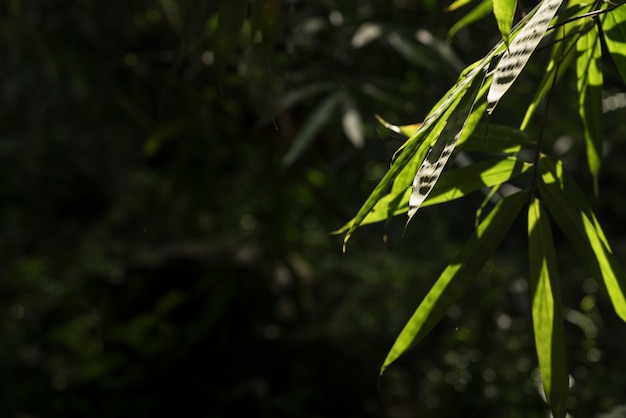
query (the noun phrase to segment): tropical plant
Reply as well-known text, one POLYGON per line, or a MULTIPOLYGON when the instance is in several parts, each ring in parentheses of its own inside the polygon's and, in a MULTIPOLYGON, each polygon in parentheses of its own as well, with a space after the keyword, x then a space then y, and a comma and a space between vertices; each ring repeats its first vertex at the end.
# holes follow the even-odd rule
MULTIPOLYGON (((337 232, 345 233, 344 246, 357 228, 367 224, 386 221, 395 215, 408 214, 407 224, 421 207, 448 202, 480 190, 485 191, 486 199, 476 212, 476 229, 458 255, 444 270, 398 336, 380 370, 381 376, 387 367, 427 335, 466 288, 494 251, 526 206, 527 214, 529 273, 535 345, 546 398, 555 417, 565 417, 567 409, 568 381, 557 259, 551 231, 552 222, 557 224, 590 274, 603 283, 615 311, 626 322, 626 276, 617 262, 600 224, 580 187, 568 172, 562 159, 550 155, 546 148, 546 127, 550 122, 549 103, 557 86, 567 88, 566 68, 575 66, 579 114, 583 124, 586 155, 594 193, 598 195, 603 142, 603 66, 611 66, 609 60, 603 60, 603 52, 610 56, 622 81, 626 82, 626 7, 623 2, 543 0, 513 27, 517 4, 509 0, 487 0, 474 2, 459 0, 449 7, 457 8, 473 2, 475 8, 451 29, 451 33, 492 11, 503 39, 481 59, 462 71, 457 82, 439 101, 396 153, 388 170, 352 220, 337 232), (518 125, 507 123, 498 124, 499 118, 509 122, 516 115, 500 114, 496 109, 501 100, 515 93, 515 82, 542 41, 551 50, 545 71, 518 125), (470 165, 443 172, 446 161, 462 153, 470 165), (494 205, 483 219, 482 214, 493 201, 494 205)), ((397 132, 407 132, 407 128, 383 123, 397 132)))

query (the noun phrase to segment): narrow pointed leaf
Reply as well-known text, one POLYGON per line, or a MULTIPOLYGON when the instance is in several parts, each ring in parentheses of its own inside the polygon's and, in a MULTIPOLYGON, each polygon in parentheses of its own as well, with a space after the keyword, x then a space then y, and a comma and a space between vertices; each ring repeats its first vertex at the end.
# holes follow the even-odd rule
POLYGON ((436 183, 443 169, 454 149, 464 127, 478 93, 483 82, 482 78, 476 77, 469 88, 467 93, 461 100, 455 112, 450 116, 445 127, 433 147, 429 152, 416 174, 412 184, 412 191, 409 203, 408 219, 407 224, 411 220, 436 183))
POLYGON ((565 73, 569 65, 568 65, 576 53, 576 42, 579 37, 578 33, 584 30, 585 22, 581 19, 570 23, 563 27, 557 28, 555 32, 554 43, 546 69, 533 98, 527 109, 523 120, 520 126, 520 130, 525 130, 531 122, 533 116, 539 107, 543 99, 547 94, 554 82, 559 81, 565 73))
POLYGON ((577 85, 579 96, 579 112, 583 122, 588 164, 593 179, 594 191, 598 194, 598 184, 601 161, 603 138, 602 88, 603 80, 601 61, 601 45, 597 26, 593 25, 591 29, 582 35, 577 43, 578 54, 576 67, 577 73, 577 85))
POLYGON ((497 22, 497 24, 505 44, 509 45, 510 34, 514 16, 517 5, 517 0, 493 0, 493 12, 497 22))
POLYGON ((502 199, 493 209, 472 235, 454 261, 442 273, 400 333, 388 354, 381 368, 380 374, 399 357, 428 334, 444 315, 449 306, 454 302, 467 287, 499 244, 518 214, 527 196, 527 192, 520 192, 502 199))
POLYGON ((531 140, 525 132, 513 127, 505 125, 489 124, 479 124, 475 129, 468 141, 463 144, 462 149, 470 151, 476 151, 488 153, 515 153, 519 151, 524 147, 532 146, 536 145, 536 141, 531 140))
POLYGON ((545 395, 555 418, 565 418, 569 381, 566 363, 566 354, 564 338, 562 306, 560 295, 556 257, 549 220, 538 199, 534 198, 530 204, 528 216, 530 283, 532 298, 532 312, 535 343, 545 395))
POLYGON ((494 79, 487 97, 488 103, 488 113, 492 113, 502 96, 507 92, 521 72, 546 32, 551 21, 563 0, 543 0, 534 14, 528 22, 514 38, 508 48, 504 53, 495 70, 494 79))
POLYGON ((394 125, 386 121, 379 115, 374 115, 378 122, 385 127, 395 133, 402 135, 407 138, 408 138, 415 134, 421 125, 421 123, 417 123, 408 125, 401 125, 403 126, 394 125))
POLYGON ((606 45, 617 67, 623 81, 626 85, 626 4, 622 4, 606 13, 602 17, 602 26, 605 37, 606 45))
POLYGON ((539 166, 541 177, 539 188, 541 195, 549 211, 592 276, 602 279, 615 311, 622 320, 626 321, 626 275, 618 263, 597 219, 577 185, 564 170, 560 161, 545 157, 540 159, 539 166))
POLYGON ((282 161, 282 166, 289 166, 306 150, 315 136, 319 131, 328 121, 335 112, 337 106, 342 98, 342 93, 335 93, 330 95, 323 101, 319 105, 311 114, 298 132, 291 147, 285 155, 282 161))

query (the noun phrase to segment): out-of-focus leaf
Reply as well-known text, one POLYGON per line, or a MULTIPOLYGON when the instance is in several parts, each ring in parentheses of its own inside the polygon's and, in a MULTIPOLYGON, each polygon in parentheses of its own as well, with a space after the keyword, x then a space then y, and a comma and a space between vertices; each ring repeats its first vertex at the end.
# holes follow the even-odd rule
POLYGON ((373 23, 367 22, 359 26, 353 35, 351 40, 351 44, 353 48, 360 48, 366 45, 375 40, 379 39, 385 32, 381 25, 373 23))
POLYGON ((626 321, 626 276, 614 257, 610 246, 595 215, 577 185, 564 170, 560 161, 544 157, 539 160, 539 167, 542 181, 538 183, 541 196, 552 216, 567 237, 574 250, 589 270, 591 275, 597 278, 601 277, 616 312, 622 320, 626 321))
POLYGON ((345 134, 352 144, 357 148, 362 148, 364 143, 363 134, 363 122, 360 113, 353 100, 346 94, 344 97, 344 101, 342 123, 343 129, 345 134))
POLYGON ((509 45, 510 36, 513 20, 517 5, 517 0, 493 0, 493 12, 497 22, 497 24, 505 44, 509 45))
POLYGON ((626 85, 626 6, 624 3, 606 13, 602 17, 602 27, 605 37, 606 45, 615 63, 623 81, 626 85))
POLYGON ((556 257, 549 220, 538 199, 534 198, 529 206, 528 217, 529 251, 529 276, 532 299, 532 312, 535 343, 543 385, 544 392, 552 411, 553 416, 557 418, 564 418, 566 413, 569 381, 566 363, 566 352, 564 340, 563 318, 556 257))
POLYGON ((222 0, 220 3, 218 21, 215 36, 215 48, 214 53, 215 61, 218 77, 222 77, 228 65, 230 59, 235 50, 240 37, 240 34, 247 11, 249 0, 222 0))
POLYGON ((535 12, 530 19, 513 39, 511 43, 504 53, 496 67, 491 86, 487 96, 488 106, 487 112, 492 113, 500 99, 508 90, 522 71, 534 51, 546 32, 551 21, 563 0, 543 0, 537 7, 535 12))
POLYGON ((451 27, 448 33, 448 40, 454 37, 455 34, 461 29, 489 15, 492 11, 492 7, 493 5, 492 0, 483 0, 482 2, 469 12, 467 13, 458 21, 451 27))
POLYGON ((380 370, 381 375, 388 366, 427 335, 430 331, 443 316, 448 308, 460 295, 466 288, 498 245, 517 216, 527 196, 527 192, 520 192, 502 199, 493 209, 466 243, 457 257, 442 273, 400 333, 388 354, 380 370))
POLYGON ((582 35, 577 42, 578 55, 576 68, 577 72, 577 85, 579 96, 579 112, 583 122, 588 164, 593 180, 595 195, 599 192, 598 185, 602 151, 603 137, 602 88, 603 80, 601 60, 602 58, 599 34, 596 24, 591 29, 582 35))
POLYGON ((451 4, 444 9, 444 10, 449 12, 454 11, 472 2, 472 0, 456 0, 451 4))
POLYGON ((436 62, 426 54, 425 55, 424 48, 419 44, 406 38, 397 32, 393 31, 387 35, 387 40, 392 48, 405 59, 412 64, 430 71, 435 71, 437 67, 436 62))
POLYGON ((343 92, 338 92, 330 95, 323 101, 318 106, 309 116, 296 135, 290 148, 282 160, 282 166, 290 166, 308 147, 315 136, 319 131, 329 120, 334 113, 343 96, 343 92))

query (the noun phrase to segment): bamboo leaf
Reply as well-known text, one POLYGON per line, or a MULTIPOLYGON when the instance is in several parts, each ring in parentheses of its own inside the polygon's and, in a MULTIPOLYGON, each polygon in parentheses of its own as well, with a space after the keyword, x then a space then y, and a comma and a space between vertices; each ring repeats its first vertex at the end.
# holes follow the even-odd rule
POLYGON ((476 151, 488 153, 506 153, 511 154, 520 151, 523 147, 536 145, 536 141, 531 140, 525 132, 511 126, 492 124, 488 125, 484 124, 478 124, 469 139, 462 145, 462 149, 470 151, 476 151))
POLYGON ((393 362, 427 335, 430 331, 443 316, 448 308, 460 295, 466 288, 498 245, 517 216, 527 196, 527 192, 520 192, 502 199, 493 209, 472 235, 456 258, 442 273, 400 333, 388 354, 381 368, 380 375, 393 362))
POLYGON ((308 147, 315 136, 319 131, 328 121, 333 114, 343 96, 341 92, 330 94, 324 101, 322 101, 318 106, 310 115, 304 123, 302 127, 298 132, 290 148, 282 160, 282 165, 286 167, 292 164, 308 147))
POLYGON ((605 37, 606 45, 615 63, 623 81, 626 85, 626 25, 626 5, 622 4, 610 11, 604 14, 602 18, 602 26, 605 37))
POLYGON ((514 38, 509 47, 504 53, 497 66, 493 78, 494 80, 489 91, 487 98, 489 104, 487 111, 490 115, 499 101, 512 85, 521 72, 546 32, 551 21, 563 0, 543 0, 538 7, 533 15, 527 23, 514 38))
POLYGON ((493 0, 493 12, 499 29, 505 44, 509 46, 510 34, 514 16, 517 5, 517 0, 493 0))
POLYGON ((483 78, 475 77, 467 93, 462 98, 455 112, 451 115, 436 142, 431 149, 415 175, 412 185, 412 191, 409 203, 408 219, 407 224, 415 214, 435 185, 444 167, 453 151, 460 136, 473 106, 475 100, 483 83, 483 78))
POLYGON ((558 275, 556 257, 549 221, 538 199, 534 198, 529 207, 528 217, 530 282, 532 297, 532 312, 535 343, 545 395, 555 418, 564 418, 566 414, 569 381, 566 363, 566 352, 564 338, 562 307, 558 282, 558 275))
POLYGON ((374 115, 378 122, 385 127, 395 133, 402 135, 407 138, 408 138, 415 134, 421 125, 421 123, 417 123, 408 125, 401 125, 403 126, 394 125, 386 121, 379 115, 374 115))
POLYGON ((582 35, 577 43, 578 54, 576 67, 577 73, 577 85, 579 96, 579 112, 583 122, 588 164, 593 180, 595 195, 599 194, 598 183, 601 161, 603 138, 602 88, 603 80, 601 61, 601 47, 598 29, 594 24, 591 29, 582 35))
POLYGON ((592 276, 602 279, 616 313, 622 320, 626 321, 626 275, 615 258, 608 242, 597 219, 577 185, 564 170, 560 161, 545 157, 540 159, 539 166, 542 181, 539 182, 539 191, 551 214, 592 276))

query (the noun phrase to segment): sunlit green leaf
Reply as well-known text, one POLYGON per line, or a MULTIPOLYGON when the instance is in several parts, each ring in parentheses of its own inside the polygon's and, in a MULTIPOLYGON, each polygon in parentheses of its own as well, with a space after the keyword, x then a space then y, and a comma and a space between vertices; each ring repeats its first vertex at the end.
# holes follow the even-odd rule
POLYGON ((566 352, 564 340, 563 318, 555 250, 549 221, 538 199, 534 198, 529 207, 528 217, 530 284, 532 299, 532 312, 535 343, 545 395, 555 418, 564 418, 566 413, 569 380, 566 364, 566 352))
POLYGON ((469 139, 463 144, 462 149, 470 151, 476 151, 488 153, 516 153, 524 147, 536 145, 536 141, 531 140, 525 132, 513 127, 505 125, 489 124, 478 124, 469 139))
MULTIPOLYGON (((521 130, 526 130, 530 123, 541 102, 555 82, 559 81, 568 69, 568 65, 576 53, 576 43, 580 33, 585 26, 586 22, 580 18, 563 26, 557 27, 554 32, 553 46, 547 66, 539 83, 535 90, 535 94, 530 104, 527 109, 520 127, 521 130)), ((586 6, 582 11, 578 5, 575 9, 581 12, 588 11, 590 6, 586 6)))
POLYGON ((407 138, 408 138, 415 134, 421 125, 421 123, 417 123, 408 125, 401 125, 403 126, 394 125, 386 121, 379 115, 375 115, 375 117, 379 123, 380 123, 385 127, 390 130, 394 132, 402 135, 407 138))
POLYGON ((598 179, 600 170, 603 140, 602 86, 603 80, 601 61, 602 57, 600 40, 597 26, 593 25, 591 29, 582 35, 577 43, 578 56, 577 61, 577 86, 579 94, 579 112, 583 122, 588 164, 593 180, 595 193, 598 194, 598 179))
POLYGON ((395 341, 382 366, 381 375, 389 365, 428 334, 428 333, 444 315, 449 306, 455 301, 471 282, 486 261, 496 248, 514 221, 527 196, 527 192, 520 192, 502 199, 492 210, 466 243, 457 257, 444 271, 424 298, 395 341))
POLYGON ((517 0, 493 0, 493 11, 496 21, 504 42, 508 45, 509 43, 510 33, 512 26, 513 20, 517 5, 517 0))
POLYGON ((247 11, 249 0, 223 0, 220 2, 218 22, 215 35, 216 43, 214 53, 215 60, 218 76, 222 77, 229 63, 229 61, 237 46, 244 21, 247 11))
POLYGON ((608 242, 597 219, 577 185, 564 170, 560 161, 554 160, 545 157, 540 159, 539 166, 542 180, 538 183, 541 196, 552 216, 567 237, 571 245, 594 277, 602 279, 616 313, 626 322, 626 276, 615 258, 608 242))
POLYGON ((492 113, 501 98, 513 84, 522 71, 534 51, 545 34, 551 21, 563 0, 543 0, 536 8, 532 16, 515 36, 507 49, 503 54, 494 71, 493 80, 487 98, 489 104, 487 112, 492 113))
POLYGON ((289 166, 306 150, 315 136, 319 131, 329 120, 334 113, 340 101, 343 97, 343 93, 339 92, 330 95, 323 101, 318 106, 310 115, 299 130, 290 149, 284 157, 282 161, 282 166, 289 166))
POLYGON ((458 9, 472 2, 472 0, 457 0, 445 8, 445 10, 450 12, 458 9))
POLYGON ((622 4, 606 13, 602 17, 602 26, 607 47, 617 67, 623 81, 626 85, 626 4, 622 4))

